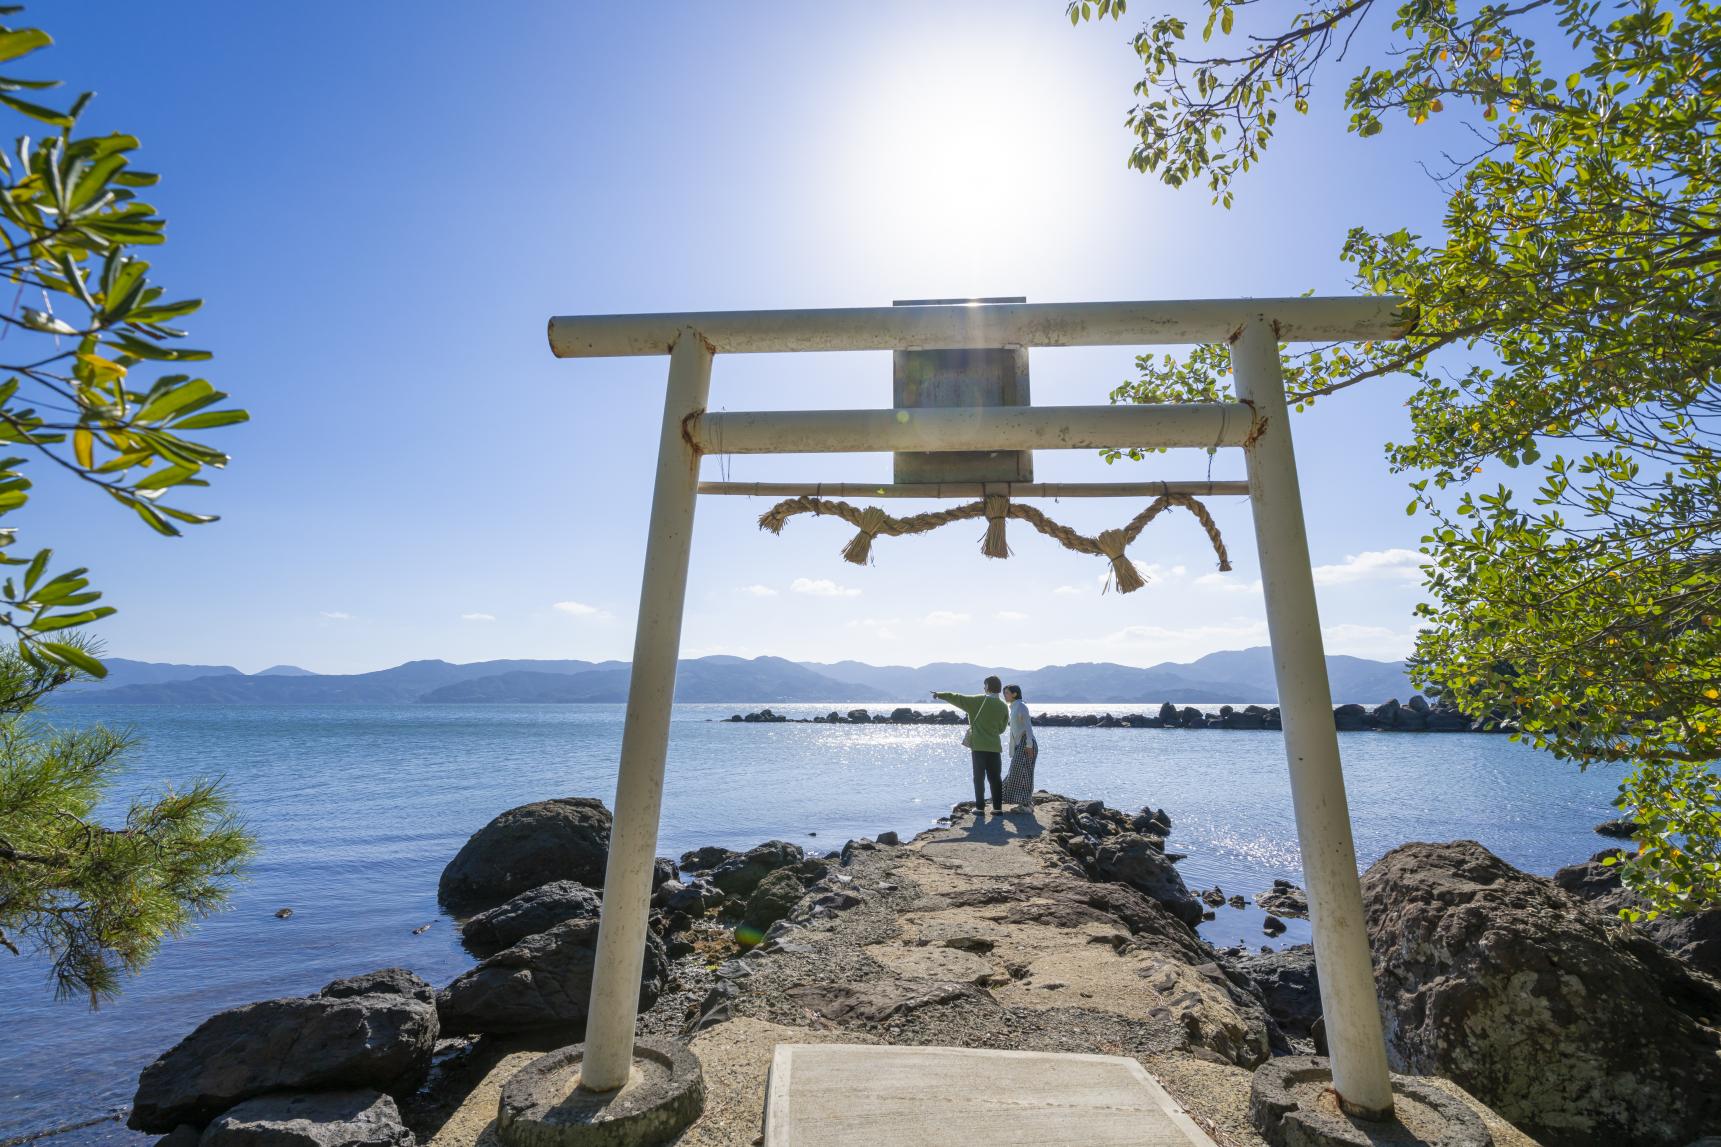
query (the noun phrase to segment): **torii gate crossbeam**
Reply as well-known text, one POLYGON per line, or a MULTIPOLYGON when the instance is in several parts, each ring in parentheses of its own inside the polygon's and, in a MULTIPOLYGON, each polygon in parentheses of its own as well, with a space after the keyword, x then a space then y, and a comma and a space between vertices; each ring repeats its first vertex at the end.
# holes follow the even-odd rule
POLYGON ((701 456, 708 451, 801 453, 849 450, 1007 449, 1243 446, 1247 473, 1335 1090, 1352 1113, 1379 1118, 1393 1107, 1323 649, 1278 348, 1280 341, 1352 341, 1403 336, 1413 322, 1392 297, 1054 304, 1017 303, 824 310, 564 317, 549 320, 549 342, 557 357, 671 356, 625 721, 581 1086, 597 1093, 622 1087, 631 1071, 638 998, 701 456), (1176 406, 706 414, 711 368, 715 353, 1227 343, 1238 403, 1176 406))

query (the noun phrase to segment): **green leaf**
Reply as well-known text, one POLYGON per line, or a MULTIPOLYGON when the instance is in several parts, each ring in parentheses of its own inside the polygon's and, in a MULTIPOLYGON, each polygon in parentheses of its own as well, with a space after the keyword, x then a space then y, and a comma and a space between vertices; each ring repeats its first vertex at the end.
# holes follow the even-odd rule
POLYGON ((29 102, 0 91, 0 103, 36 120, 56 127, 65 128, 73 126, 74 121, 71 116, 47 107, 29 102))
POLYGON ((39 642, 37 648, 58 662, 74 667, 91 676, 104 679, 107 675, 106 667, 88 652, 73 645, 57 642, 39 642))
POLYGON ((0 62, 7 62, 21 57, 40 48, 51 45, 53 41, 46 33, 38 29, 21 29, 0 32, 0 62))

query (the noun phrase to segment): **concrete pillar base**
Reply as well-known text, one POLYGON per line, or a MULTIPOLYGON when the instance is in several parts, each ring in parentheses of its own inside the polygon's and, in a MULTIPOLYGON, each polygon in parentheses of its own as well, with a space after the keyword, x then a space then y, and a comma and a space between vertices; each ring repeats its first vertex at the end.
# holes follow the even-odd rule
POLYGON ((702 1072, 698 1058, 687 1048, 664 1041, 638 1040, 635 1044, 632 1068, 628 1082, 614 1091, 589 1092, 579 1086, 585 1044, 572 1045, 547 1054, 518 1071, 501 1089, 496 1126, 497 1137, 509 1147, 651 1147, 674 1139, 702 1113, 704 1098, 702 1072))
POLYGON ((1393 1116, 1383 1120, 1364 1119, 1342 1112, 1332 1087, 1330 1063, 1325 1057, 1293 1056, 1273 1059, 1254 1072, 1251 1088, 1251 1120, 1256 1130, 1275 1147, 1492 1147, 1492 1138, 1479 1116, 1459 1099, 1421 1080, 1396 1074, 1391 1077, 1394 1105, 1393 1116))

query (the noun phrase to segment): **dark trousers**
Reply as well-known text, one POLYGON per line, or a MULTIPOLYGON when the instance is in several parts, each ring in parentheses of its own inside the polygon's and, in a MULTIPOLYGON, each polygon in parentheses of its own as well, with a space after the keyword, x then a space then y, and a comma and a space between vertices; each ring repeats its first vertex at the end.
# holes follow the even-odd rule
POLYGON ((983 807, 985 803, 985 783, 989 781, 995 811, 1002 812, 1002 774, 1001 753, 994 751, 971 750, 976 806, 983 807))

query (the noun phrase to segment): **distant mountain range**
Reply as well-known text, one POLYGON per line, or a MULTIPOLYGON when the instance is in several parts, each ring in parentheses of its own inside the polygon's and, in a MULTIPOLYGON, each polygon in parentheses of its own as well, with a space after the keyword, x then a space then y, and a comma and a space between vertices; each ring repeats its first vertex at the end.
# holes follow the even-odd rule
MULTIPOLYGON (((1105 663, 1082 663, 1028 670, 939 662, 921 667, 874 666, 860 662, 800 663, 774 657, 711 656, 680 661, 676 700, 751 705, 778 703, 905 702, 924 700, 932 689, 979 692, 983 678, 992 673, 1020 686, 1030 703, 1272 703, 1277 699, 1269 648, 1214 653, 1190 663, 1167 663, 1145 668, 1105 663)), ((113 658, 105 681, 83 681, 55 696, 63 703, 204 704, 598 703, 626 701, 631 666, 619 661, 502 660, 462 664, 427 659, 365 674, 318 674, 284 664, 250 675, 229 666, 165 664, 113 658)), ((1404 673, 1405 664, 1334 655, 1327 658, 1335 702, 1378 703, 1415 692, 1404 673)))

